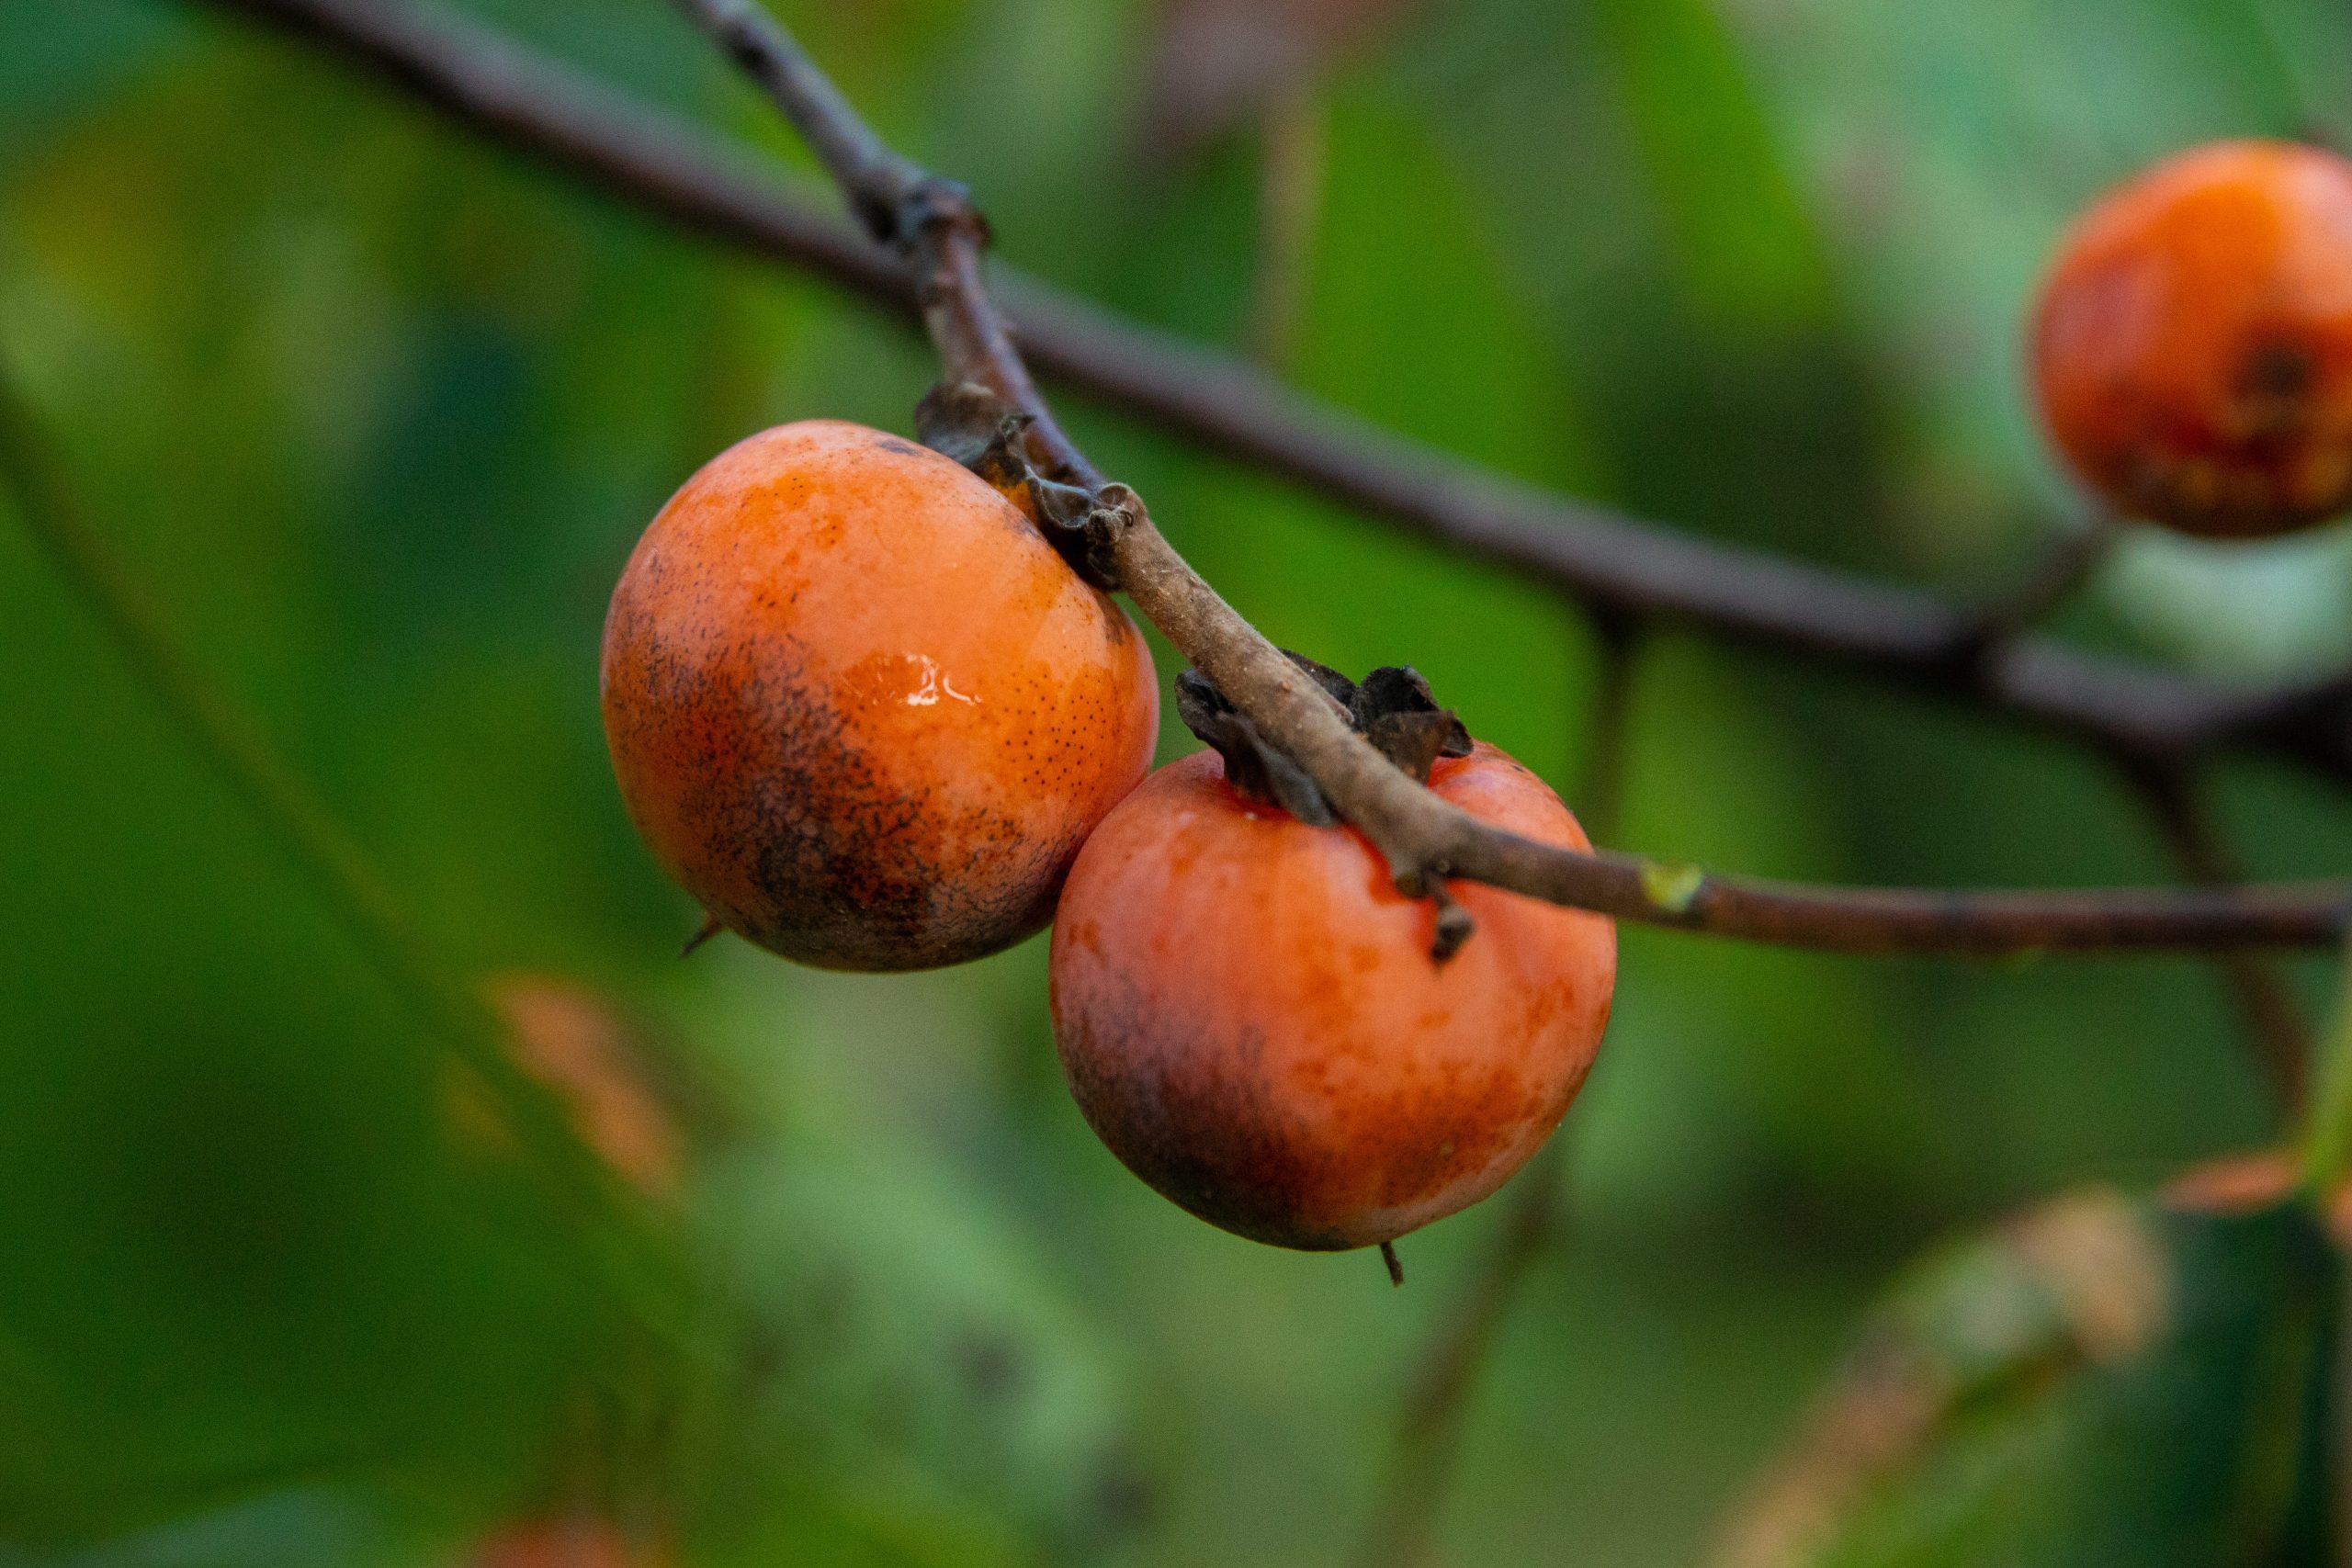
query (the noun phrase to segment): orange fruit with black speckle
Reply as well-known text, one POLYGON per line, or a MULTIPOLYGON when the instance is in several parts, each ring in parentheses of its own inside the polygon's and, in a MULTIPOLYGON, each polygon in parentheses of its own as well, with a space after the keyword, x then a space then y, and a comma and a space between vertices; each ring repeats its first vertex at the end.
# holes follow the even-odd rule
POLYGON ((1080 578, 1003 495, 944 456, 844 421, 808 421, 741 441, 698 471, 660 513, 634 550, 614 594, 605 630, 601 694, 611 756, 629 815, 662 866, 725 926, 788 959, 839 969, 906 970, 958 963, 1007 947, 1046 924, 1064 875, 1090 830, 1148 771, 1158 726, 1158 690, 1148 650, 1123 610, 1080 578))
POLYGON ((2331 517, 2352 504, 2352 164, 2331 152, 2294 143, 2246 141, 2203 146, 2165 161, 2099 200, 2070 231, 2042 288, 2032 333, 2033 370, 2046 427, 2080 477, 2120 513, 2208 537, 2275 536, 2331 517))
MULTIPOLYGON (((1109 815, 1081 852, 1063 894, 1051 943, 1051 1009, 1065 1075, 1088 1122, 1119 1158, 1156 1190, 1201 1218, 1259 1242, 1319 1251, 1384 1243, 1491 1194, 1540 1147, 1563 1116, 1593 1060, 1610 1012, 1615 969, 1614 928, 1608 919, 1470 882, 1451 886, 1477 926, 1461 951, 1442 964, 1431 957, 1436 914, 1430 902, 1399 894, 1381 856, 1351 827, 1315 827, 1233 789, 1218 754, 1205 750, 1162 768, 1109 815)), ((1588 848, 1577 820, 1546 784, 1495 747, 1479 743, 1464 757, 1439 757, 1428 776, 1432 791, 1482 820, 1550 844, 1588 848)))

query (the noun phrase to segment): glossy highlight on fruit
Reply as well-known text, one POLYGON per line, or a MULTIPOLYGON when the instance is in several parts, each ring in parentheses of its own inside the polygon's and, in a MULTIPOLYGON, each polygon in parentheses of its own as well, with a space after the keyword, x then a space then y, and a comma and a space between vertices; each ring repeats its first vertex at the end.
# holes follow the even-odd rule
MULTIPOLYGON (((1159 770, 1103 821, 1073 868, 1055 925, 1051 958, 1052 1014, 1065 1073, 1085 1117, 1112 1150, 1151 1186, 1199 1217, 1254 1240, 1302 1249, 1344 1249, 1385 1242, 1487 1197, 1532 1155, 1559 1122, 1594 1059, 1610 1011, 1615 969, 1615 931, 1608 919, 1472 883, 1451 890, 1476 921, 1476 932, 1452 959, 1433 960, 1434 906, 1398 893, 1382 858, 1352 828, 1317 827, 1236 791, 1217 753, 1202 751, 1159 770)), ((1586 837, 1550 787, 1498 749, 1479 743, 1464 757, 1438 757, 1429 787, 1474 816, 1546 843, 1587 848, 1586 837)))
POLYGON ((2326 519, 2352 504, 2352 163, 2316 148, 2283 142, 2232 141, 2199 148, 2163 163, 2098 201, 2069 233, 2041 290, 2031 339, 2036 387, 2047 428, 2079 476, 2121 514, 2212 537, 2269 536, 2326 519))
POLYGON ((754 434, 708 463, 665 506, 635 548, 614 595, 605 630, 601 695, 613 762, 630 817, 661 864, 726 927, 786 957, 829 968, 899 971, 957 963, 1009 946, 1047 922, 1063 876, 1089 830, 1147 772, 1158 726, 1158 690, 1148 649, 1123 611, 1080 578, 1001 493, 946 457, 884 433, 840 421, 808 421, 754 434))

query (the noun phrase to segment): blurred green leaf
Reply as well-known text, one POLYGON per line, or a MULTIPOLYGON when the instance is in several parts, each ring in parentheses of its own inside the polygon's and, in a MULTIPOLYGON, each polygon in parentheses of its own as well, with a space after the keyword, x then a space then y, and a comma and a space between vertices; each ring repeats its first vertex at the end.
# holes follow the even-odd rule
POLYGON ((785 1145, 728 1157, 705 1184, 697 1227, 710 1271, 726 1291, 725 1322, 737 1359, 719 1399, 725 1434, 701 1471, 722 1528, 772 1516, 775 1501, 757 1478, 801 1472, 880 1514, 995 1541, 1000 1553, 1098 1563, 1128 1543, 1150 1506, 1123 1389, 1086 1323, 1023 1262, 1023 1246, 981 1206, 959 1196, 915 1148, 858 1147, 803 1134, 785 1145))
POLYGON ((1776 145, 1779 130, 1751 86, 1742 55, 1715 14, 1714 0, 1593 0, 1592 9, 1612 52, 1616 79, 1677 239, 1676 257, 1689 295, 1702 310, 1751 331, 1773 331, 1821 318, 1828 310, 1832 290, 1825 257, 1802 193, 1776 145))
POLYGON ((1872 1315, 1843 1371, 1732 1524, 1713 1561, 1723 1568, 1858 1568, 1890 1565, 2286 1563, 2316 1560, 2324 1538, 2338 1260, 2302 1205, 2276 1201, 2249 1213, 2199 1212, 2095 1188, 2053 1201, 1919 1265, 1872 1315))

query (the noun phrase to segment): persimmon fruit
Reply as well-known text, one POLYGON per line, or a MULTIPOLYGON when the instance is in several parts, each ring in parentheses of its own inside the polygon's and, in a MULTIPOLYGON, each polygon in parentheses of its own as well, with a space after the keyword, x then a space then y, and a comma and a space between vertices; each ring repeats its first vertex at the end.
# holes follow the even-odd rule
POLYGON ((606 738, 628 815, 661 864, 723 925, 780 955, 831 969, 907 970, 959 963, 1006 947, 1046 925, 1066 872, 1090 830, 1147 772, 1156 738, 1159 695, 1148 649, 1122 609, 1080 577, 1005 496, 945 456, 844 421, 807 421, 752 435, 704 466, 663 508, 634 549, 615 592, 605 628, 601 687, 606 738))
POLYGON ((2352 505, 2352 164, 2327 151, 2287 142, 2240 141, 2199 147, 2162 163, 2096 202, 2067 235, 2040 292, 2030 348, 2037 392, 2048 432, 2081 479, 2120 513, 2211 538, 2272 536, 2324 520, 2352 505))
MULTIPOLYGON (((1050 948, 1050 1005, 1061 1062, 1082 1114, 1114 1154, 1148 1183, 1193 1214, 1248 1238, 1299 1249, 1337 1250, 1383 1243, 1485 1198, 1523 1165, 1557 1125, 1592 1064, 1610 1012, 1615 969, 1615 931, 1607 919, 1468 882, 1451 889, 1476 931, 1449 959, 1432 955, 1440 908, 1399 891, 1383 857, 1351 827, 1314 823, 1269 797, 1247 748, 1198 752, 1159 770, 1105 818, 1080 854, 1062 896, 1050 948)), ((1587 838, 1554 791, 1499 749, 1463 739, 1451 754, 1421 759, 1429 788, 1475 817, 1545 843, 1585 849, 1587 838)), ((1204 739, 1234 739, 1195 722, 1204 739)))

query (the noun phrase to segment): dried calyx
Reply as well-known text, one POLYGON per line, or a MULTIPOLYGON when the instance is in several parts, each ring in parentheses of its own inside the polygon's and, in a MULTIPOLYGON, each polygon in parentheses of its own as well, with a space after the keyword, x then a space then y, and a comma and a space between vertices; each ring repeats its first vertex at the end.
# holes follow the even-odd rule
POLYGON ((1093 491, 1038 474, 1028 457, 1025 433, 1035 419, 990 389, 973 382, 942 382, 927 392, 915 410, 918 437, 924 445, 967 468, 1017 503, 1047 540, 1080 577, 1098 589, 1114 592, 1117 586, 1104 547, 1091 525, 1099 507, 1093 491))
MULTIPOLYGON (((1283 652, 1341 706, 1351 727, 1398 768, 1424 784, 1437 758, 1469 756, 1472 739, 1456 714, 1438 705, 1425 679, 1409 667, 1385 667, 1373 671, 1362 683, 1296 652, 1283 652)), ((1178 713, 1188 728, 1224 757, 1227 782, 1243 795, 1279 806, 1300 820, 1315 826, 1334 826, 1340 818, 1323 791, 1295 761, 1262 736, 1251 718, 1238 711, 1209 678, 1194 669, 1181 675, 1176 685, 1178 713)))
MULTIPOLYGON (((991 389, 971 382, 942 382, 924 396, 915 412, 919 438, 1011 498, 1083 580, 1108 592, 1120 588, 1112 558, 1122 523, 1134 505, 1133 494, 1115 483, 1096 491, 1041 475, 1029 457, 1026 434, 1035 419, 991 389)), ((1455 713, 1438 705, 1425 679, 1409 667, 1380 667, 1360 684, 1329 667, 1285 649, 1285 655, 1335 702, 1355 731, 1417 783, 1425 784, 1438 757, 1468 757, 1472 739, 1455 713)), ((1227 783, 1246 797, 1279 807, 1311 827, 1336 827, 1340 815, 1319 784, 1199 671, 1187 671, 1177 682, 1178 712, 1189 729, 1223 756, 1227 783)), ((1437 911, 1430 954, 1439 964, 1449 961, 1473 932, 1473 920, 1444 889, 1442 867, 1430 865, 1398 875, 1399 890, 1430 900, 1437 911)))

